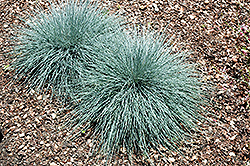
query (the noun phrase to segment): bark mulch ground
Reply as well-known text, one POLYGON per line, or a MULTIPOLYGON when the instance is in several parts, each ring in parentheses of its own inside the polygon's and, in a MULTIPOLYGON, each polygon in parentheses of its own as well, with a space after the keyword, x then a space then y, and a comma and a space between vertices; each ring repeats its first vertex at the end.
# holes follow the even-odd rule
MULTIPOLYGON (((228 26, 229 25, 235 28, 239 24, 249 22, 249 12, 232 0, 166 0, 162 1, 146 0, 103 0, 99 2, 110 8, 108 9, 113 12, 117 11, 133 23, 139 24, 145 27, 150 26, 156 30, 161 31, 168 25, 164 32, 178 36, 178 42, 184 49, 193 51, 191 55, 196 61, 202 64, 200 68, 206 76, 205 81, 211 82, 214 86, 211 102, 213 106, 208 110, 218 116, 218 118, 208 117, 214 122, 208 126, 200 124, 206 134, 190 141, 190 144, 180 145, 183 155, 162 149, 166 158, 155 152, 151 154, 154 165, 250 165, 250 126, 247 84, 243 83, 241 75, 246 75, 247 59, 237 51, 236 46, 243 46, 247 42, 228 26)), ((56 112, 64 107, 55 99, 50 101, 49 96, 41 96, 32 91, 28 93, 17 83, 9 85, 13 73, 5 67, 9 64, 8 54, 11 36, 13 35, 13 24, 21 23, 16 15, 24 15, 24 10, 31 10, 36 1, 30 0, 0 0, 0 89, 0 126, 2 130, 3 139, 0 145, 0 165, 4 166, 11 165, 48 165, 52 166, 67 165, 104 165, 106 161, 100 156, 93 155, 95 142, 86 136, 81 136, 70 142, 63 143, 69 132, 59 129, 63 124, 63 120, 56 112)), ((148 165, 148 160, 139 156, 134 156, 134 161, 130 164, 125 155, 121 153, 117 155, 116 160, 112 161, 111 165, 148 165)), ((243 6, 249 9, 250 1, 241 1, 243 6)), ((37 2, 46 3, 41 0, 37 2)))

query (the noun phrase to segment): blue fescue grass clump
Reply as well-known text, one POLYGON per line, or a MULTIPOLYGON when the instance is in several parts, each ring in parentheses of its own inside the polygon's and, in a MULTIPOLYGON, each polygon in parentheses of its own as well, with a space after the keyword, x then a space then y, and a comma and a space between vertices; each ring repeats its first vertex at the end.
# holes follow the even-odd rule
POLYGON ((100 149, 103 153, 116 154, 122 149, 125 149, 128 154, 142 152, 147 155, 151 148, 157 150, 162 146, 171 150, 179 149, 177 144, 185 140, 192 135, 191 132, 197 130, 197 122, 205 119, 201 116, 202 108, 206 102, 206 96, 202 89, 203 84, 199 72, 195 69, 196 65, 188 62, 188 54, 184 52, 173 52, 173 40, 166 40, 166 37, 160 34, 131 32, 130 34, 122 33, 102 48, 102 53, 98 60, 98 65, 93 64, 92 70, 82 72, 82 78, 75 84, 71 86, 72 92, 72 97, 76 103, 75 107, 68 116, 67 126, 75 127, 84 126, 83 131, 93 128, 93 138, 99 140, 100 149))
POLYGON ((27 13, 27 18, 23 19, 24 25, 18 28, 17 34, 15 38, 14 57, 14 61, 12 65, 16 72, 17 78, 24 80, 23 83, 36 90, 52 89, 52 91, 61 94, 65 92, 68 84, 73 78, 77 79, 79 75, 79 71, 78 68, 83 66, 87 67, 89 63, 93 63, 94 57, 95 55, 91 53, 92 47, 101 42, 98 38, 101 36, 105 36, 107 38, 113 35, 117 28, 120 28, 120 20, 114 15, 108 15, 106 10, 103 9, 96 3, 91 2, 87 0, 61 0, 63 1, 50 2, 47 10, 44 10, 41 6, 37 5, 35 10, 27 13))

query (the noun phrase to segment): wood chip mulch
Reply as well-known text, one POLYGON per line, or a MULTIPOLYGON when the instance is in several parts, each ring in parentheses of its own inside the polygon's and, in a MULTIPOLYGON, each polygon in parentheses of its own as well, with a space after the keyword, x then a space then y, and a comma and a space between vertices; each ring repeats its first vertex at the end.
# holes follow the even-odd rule
MULTIPOLYGON (((160 1, 148 0, 100 0, 100 2, 112 12, 118 12, 132 22, 146 27, 150 26, 156 30, 161 31, 167 26, 166 33, 178 36, 178 43, 186 50, 193 50, 191 56, 202 65, 201 69, 206 75, 206 81, 212 82, 214 86, 212 98, 213 107, 208 109, 219 118, 209 117, 214 122, 208 126, 200 124, 206 134, 190 141, 190 144, 180 145, 183 155, 163 149, 164 157, 155 152, 151 153, 154 165, 222 165, 250 165, 250 127, 248 89, 247 84, 243 83, 241 75, 246 74, 247 58, 240 54, 236 46, 242 47, 247 42, 228 26, 235 28, 243 23, 250 23, 249 1, 240 0, 246 9, 240 6, 236 1, 230 0, 164 0, 160 1)), ((63 124, 63 119, 56 113, 64 107, 56 100, 50 100, 49 96, 42 96, 32 91, 28 93, 17 83, 9 85, 13 73, 5 67, 10 63, 8 56, 11 37, 14 32, 12 26, 21 22, 16 15, 24 15, 24 10, 32 10, 35 0, 0 0, 0 97, 0 166, 25 165, 47 165, 51 166, 68 165, 104 165, 107 161, 100 156, 94 156, 94 141, 87 137, 81 136, 70 142, 63 143, 69 132, 65 130, 58 130, 63 124)), ((122 153, 117 156, 116 160, 111 161, 111 165, 149 165, 148 160, 137 156, 131 164, 122 153)), ((45 0, 38 0, 40 4, 45 4, 45 0)))

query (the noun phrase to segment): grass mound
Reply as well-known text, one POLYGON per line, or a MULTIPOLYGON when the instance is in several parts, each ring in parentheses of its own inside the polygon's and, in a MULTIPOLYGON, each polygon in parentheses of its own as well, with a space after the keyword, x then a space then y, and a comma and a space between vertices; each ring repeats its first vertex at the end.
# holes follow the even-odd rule
POLYGON ((200 80, 199 73, 195 68, 195 64, 187 63, 187 54, 181 51, 176 53, 172 52, 171 40, 166 42, 165 37, 155 37, 160 34, 153 35, 150 33, 141 34, 134 32, 129 35, 125 33, 121 34, 112 42, 103 47, 103 51, 98 60, 98 65, 93 65, 92 70, 82 72, 82 77, 78 84, 72 85, 72 97, 77 104, 68 116, 69 121, 66 125, 77 127, 85 124, 84 131, 94 126, 94 130, 93 137, 96 137, 100 142, 100 150, 105 153, 114 154, 118 153, 121 148, 126 150, 129 154, 140 152, 148 153, 150 148, 157 150, 162 146, 171 149, 177 149, 176 143, 185 140, 189 135, 191 131, 197 128, 196 123, 204 118, 200 115, 201 107, 205 102, 204 98, 205 96, 201 87, 203 86, 200 80))
POLYGON ((101 44, 100 37, 104 36, 107 38, 113 35, 117 28, 120 28, 120 21, 114 16, 108 16, 105 10, 100 8, 97 3, 92 3, 88 1, 66 0, 68 1, 51 2, 47 11, 38 5, 34 11, 29 12, 28 17, 24 19, 24 26, 18 27, 18 32, 15 39, 17 41, 14 48, 15 60, 12 65, 16 72, 17 77, 24 80, 24 84, 28 85, 31 88, 38 90, 50 89, 54 92, 56 91, 59 95, 65 92, 68 84, 73 78, 77 79, 79 75, 79 68, 93 62, 94 56, 91 52, 92 48, 97 46, 96 42, 101 44))

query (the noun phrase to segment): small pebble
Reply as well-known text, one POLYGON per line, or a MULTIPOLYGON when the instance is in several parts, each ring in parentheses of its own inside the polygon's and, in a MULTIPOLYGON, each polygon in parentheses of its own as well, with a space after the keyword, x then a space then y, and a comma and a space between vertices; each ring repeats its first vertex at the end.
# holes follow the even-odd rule
POLYGON ((237 62, 237 58, 234 56, 233 58, 232 56, 232 61, 235 62, 237 62))
POLYGON ((19 137, 21 137, 21 138, 25 136, 25 133, 21 133, 20 135, 19 133, 19 137))
POLYGON ((91 149, 93 147, 93 143, 89 143, 88 145, 91 149))
POLYGON ((77 166, 78 165, 79 166, 83 166, 83 162, 78 162, 77 166))
POLYGON ((152 4, 155 9, 156 12, 160 11, 159 10, 158 6, 154 3, 152 4))
POLYGON ((197 16, 194 15, 189 15, 190 18, 193 19, 197 16))
POLYGON ((49 164, 51 165, 49 166, 59 166, 55 163, 53 162, 49 164))
POLYGON ((53 120, 54 118, 55 120, 56 115, 57 114, 53 113, 51 115, 53 120))
POLYGON ((230 140, 234 140, 235 139, 237 135, 235 135, 229 138, 230 140))
POLYGON ((195 155, 194 155, 191 160, 191 161, 196 160, 199 158, 195 155))
POLYGON ((87 142, 87 144, 91 143, 91 139, 88 139, 87 142))
POLYGON ((27 118, 27 114, 26 113, 23 117, 23 119, 26 119, 27 118))
POLYGON ((37 97, 38 100, 42 100, 43 99, 42 95, 41 95, 37 97))
POLYGON ((176 160, 174 158, 170 157, 168 158, 169 162, 174 162, 176 160))
POLYGON ((220 142, 220 141, 221 140, 217 139, 216 138, 215 143, 220 142))
POLYGON ((139 8, 142 10, 146 9, 148 7, 146 6, 140 6, 139 8))
POLYGON ((56 143, 54 146, 55 150, 59 149, 58 148, 58 145, 56 143))
POLYGON ((205 158, 203 161, 202 159, 202 163, 207 164, 207 160, 205 158))
POLYGON ((155 154, 157 155, 154 155, 154 159, 157 160, 159 159, 159 155, 155 154))
POLYGON ((229 155, 232 156, 236 156, 234 152, 230 152, 229 155))
POLYGON ((23 149, 24 145, 21 145, 21 147, 20 145, 18 149, 20 149, 18 150, 23 149))

